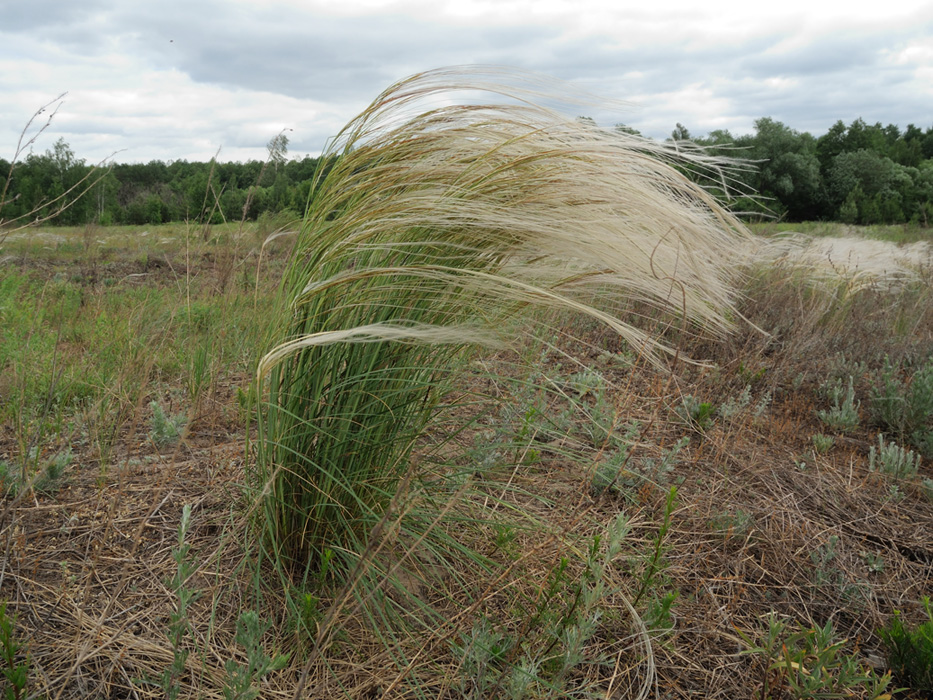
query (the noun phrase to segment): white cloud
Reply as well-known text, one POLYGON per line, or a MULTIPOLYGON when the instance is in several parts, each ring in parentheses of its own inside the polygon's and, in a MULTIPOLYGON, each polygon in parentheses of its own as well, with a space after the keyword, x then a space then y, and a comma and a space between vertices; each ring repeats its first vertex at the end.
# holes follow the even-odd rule
POLYGON ((933 38, 927 37, 911 41, 901 48, 887 53, 886 56, 890 64, 912 71, 915 85, 920 92, 928 96, 933 96, 933 38))
POLYGON ((33 0, 5 13, 0 32, 0 154, 8 157, 26 120, 38 106, 64 91, 71 93, 49 136, 66 138, 78 155, 94 161, 120 148, 122 160, 208 159, 222 145, 222 159, 262 158, 266 143, 280 128, 289 127, 292 153, 318 152, 334 133, 391 82, 416 71, 462 63, 506 64, 557 76, 611 99, 638 102, 637 111, 593 108, 593 116, 608 123, 622 121, 663 139, 679 121, 697 135, 719 127, 747 133, 756 118, 769 115, 797 129, 820 133, 838 119, 849 122, 857 117, 927 127, 933 72, 933 9, 926 0, 904 0, 894 5, 860 3, 843 8, 801 0, 767 4, 682 0, 638 5, 597 0, 297 0, 278 0, 261 4, 245 0, 166 0, 158 4, 93 0, 78 6, 51 0, 33 0))

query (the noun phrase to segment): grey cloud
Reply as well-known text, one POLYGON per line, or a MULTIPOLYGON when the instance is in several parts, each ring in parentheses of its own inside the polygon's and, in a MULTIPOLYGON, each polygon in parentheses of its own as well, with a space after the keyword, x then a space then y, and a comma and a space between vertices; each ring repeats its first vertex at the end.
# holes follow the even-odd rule
POLYGON ((804 76, 867 68, 877 61, 878 49, 867 47, 861 44, 836 43, 835 45, 811 45, 800 50, 775 53, 760 54, 741 61, 739 67, 742 72, 753 77, 763 78, 781 76, 804 76))
MULTIPOLYGON (((767 116, 801 132, 808 132, 816 136, 823 134, 839 119, 848 124, 860 117, 869 122, 896 123, 902 128, 912 121, 925 128, 932 120, 927 97, 918 92, 905 73, 889 69, 874 68, 846 73, 842 80, 839 73, 820 73, 798 76, 792 89, 782 90, 758 80, 723 81, 717 85, 717 96, 736 106, 733 114, 723 116, 745 124, 744 128, 731 127, 732 134, 751 133, 755 119, 767 116)), ((699 122, 686 124, 694 134, 703 135, 718 126, 699 122)))
POLYGON ((451 27, 432 25, 401 17, 382 17, 377 19, 347 21, 323 20, 305 30, 260 34, 208 37, 191 47, 179 46, 180 59, 177 65, 195 80, 250 89, 276 92, 294 97, 320 100, 341 99, 362 95, 373 97, 387 85, 414 70, 428 69, 451 63, 476 61, 493 62, 508 58, 508 53, 496 47, 531 43, 532 36, 516 37, 514 31, 471 35, 451 27), (262 57, 275 57, 273 66, 268 65, 262 57))
POLYGON ((108 0, 82 0, 82 2, 64 2, 60 0, 6 0, 0 3, 0 17, 2 17, 2 31, 8 33, 33 31, 72 25, 83 22, 86 17, 109 5, 108 0))
POLYGON ((566 45, 557 56, 558 73, 569 78, 585 74, 592 82, 603 81, 617 84, 628 93, 618 95, 622 100, 633 94, 674 92, 692 84, 707 83, 721 79, 738 79, 743 72, 738 67, 742 59, 752 51, 765 51, 776 40, 758 39, 727 46, 712 46, 687 50, 662 44, 633 48, 618 47, 613 41, 593 42, 582 45, 566 45))

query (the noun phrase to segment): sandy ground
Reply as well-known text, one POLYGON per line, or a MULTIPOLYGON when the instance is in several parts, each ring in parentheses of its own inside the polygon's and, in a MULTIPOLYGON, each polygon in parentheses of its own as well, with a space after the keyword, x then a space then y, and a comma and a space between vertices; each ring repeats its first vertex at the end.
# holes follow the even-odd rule
POLYGON ((924 241, 901 245, 891 242, 851 236, 845 237, 825 237, 815 238, 796 233, 789 233, 767 241, 755 253, 778 263, 782 262, 812 268, 816 274, 869 283, 895 284, 917 279, 933 264, 933 246, 924 241))

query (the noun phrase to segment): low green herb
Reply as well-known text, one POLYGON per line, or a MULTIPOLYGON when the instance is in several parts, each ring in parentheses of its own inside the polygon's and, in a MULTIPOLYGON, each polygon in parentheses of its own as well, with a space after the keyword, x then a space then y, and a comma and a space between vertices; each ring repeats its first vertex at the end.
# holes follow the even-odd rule
POLYGON ((933 613, 929 597, 924 597, 923 604, 928 620, 913 628, 909 628, 904 624, 901 614, 898 610, 885 627, 877 631, 887 650, 889 668, 895 673, 899 680, 921 695, 933 698, 933 613))
POLYGON ((14 630, 15 624, 15 617, 7 615, 7 603, 3 601, 0 605, 0 660, 2 675, 6 682, 4 689, 4 700, 19 700, 26 697, 29 671, 29 659, 24 653, 23 647, 15 638, 14 630))
POLYGON ((830 620, 823 626, 804 627, 782 621, 772 613, 768 618, 768 628, 761 642, 754 641, 749 634, 736 630, 748 647, 743 653, 761 656, 765 662, 764 672, 760 683, 760 700, 777 700, 788 697, 798 700, 814 700, 835 698, 864 697, 873 700, 891 700, 891 673, 880 675, 860 664, 857 656, 843 651, 847 640, 837 640, 830 620))
POLYGON ((830 388, 830 393, 832 400, 832 407, 828 410, 820 410, 817 415, 824 424, 831 429, 846 433, 851 432, 859 426, 859 412, 860 402, 855 402, 855 394, 852 377, 850 375, 847 388, 843 389, 841 380, 830 388))

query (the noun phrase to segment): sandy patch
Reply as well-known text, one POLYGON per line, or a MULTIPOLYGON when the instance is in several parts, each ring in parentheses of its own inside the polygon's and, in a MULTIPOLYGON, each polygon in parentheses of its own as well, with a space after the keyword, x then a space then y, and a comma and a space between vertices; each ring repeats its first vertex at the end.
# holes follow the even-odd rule
POLYGON ((891 242, 853 236, 813 238, 802 234, 790 233, 766 241, 756 254, 759 260, 788 264, 809 269, 819 277, 842 279, 856 284, 879 284, 895 286, 920 279, 923 271, 929 269, 933 263, 933 247, 927 241, 901 245, 891 242))

